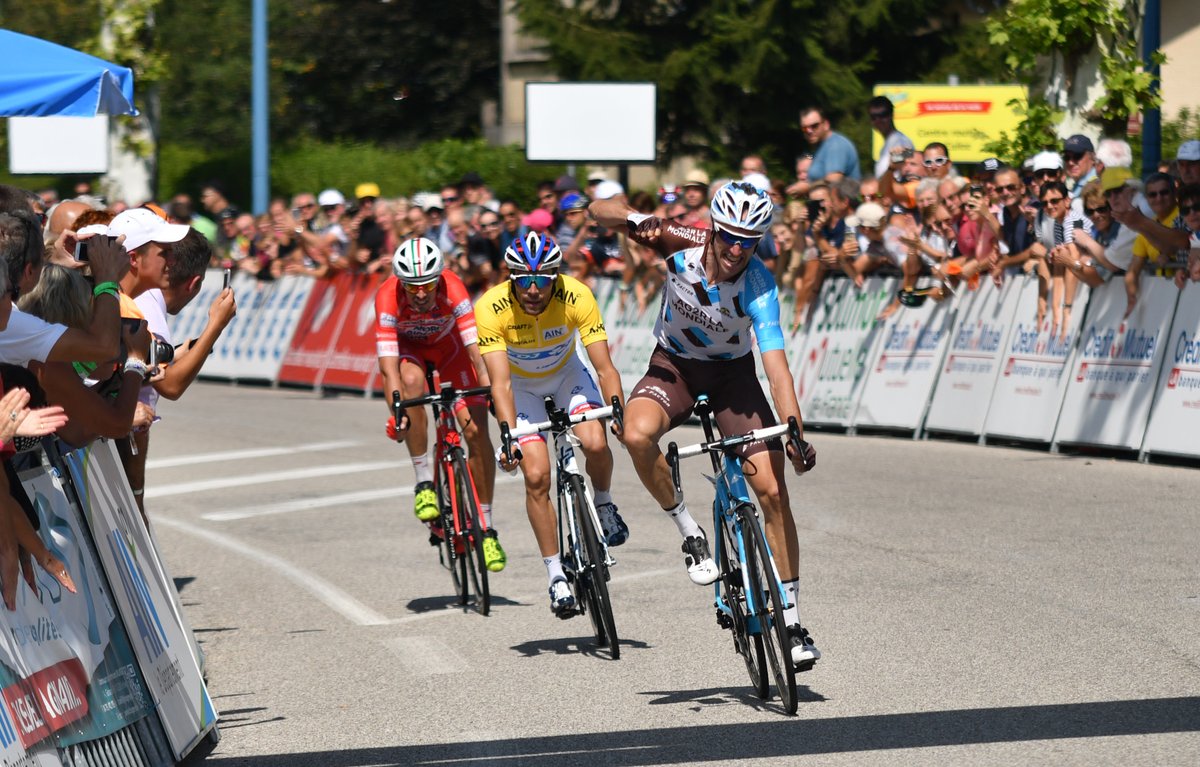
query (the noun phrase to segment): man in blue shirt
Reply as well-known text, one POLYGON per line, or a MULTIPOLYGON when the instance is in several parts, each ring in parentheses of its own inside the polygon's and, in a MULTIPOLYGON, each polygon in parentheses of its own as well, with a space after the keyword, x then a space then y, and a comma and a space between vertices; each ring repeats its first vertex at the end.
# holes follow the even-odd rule
MULTIPOLYGON (((860 179, 861 175, 857 150, 849 139, 832 129, 829 121, 816 107, 809 107, 801 111, 800 124, 806 140, 814 149, 814 156, 809 171, 809 184, 822 180, 833 183, 844 177, 860 179)), ((807 193, 807 186, 797 192, 802 195, 807 193)))

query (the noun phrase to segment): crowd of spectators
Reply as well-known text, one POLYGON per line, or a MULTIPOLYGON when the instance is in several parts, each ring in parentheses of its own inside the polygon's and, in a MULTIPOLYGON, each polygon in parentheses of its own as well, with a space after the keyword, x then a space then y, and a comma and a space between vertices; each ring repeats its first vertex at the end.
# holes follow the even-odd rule
MULTIPOLYGON (((52 555, 37 536, 38 517, 17 476, 18 469, 41 463, 37 452, 44 438, 55 437, 72 450, 103 436, 115 441, 140 509, 151 426, 161 420, 158 411, 159 398, 176 399, 189 387, 236 310, 232 291, 223 289, 209 307, 209 321, 199 337, 175 343, 167 323, 167 314, 176 314, 197 296, 214 251, 210 238, 191 226, 169 222, 167 212, 157 204, 107 206, 87 188, 77 188, 75 197, 61 202, 52 195, 0 184, 0 400, 0 550, 0 581, 6 606, 13 608, 18 570, 34 585, 34 561, 71 590, 75 589, 65 565, 52 555)), ((213 229, 211 237, 219 242, 219 229, 213 229)))

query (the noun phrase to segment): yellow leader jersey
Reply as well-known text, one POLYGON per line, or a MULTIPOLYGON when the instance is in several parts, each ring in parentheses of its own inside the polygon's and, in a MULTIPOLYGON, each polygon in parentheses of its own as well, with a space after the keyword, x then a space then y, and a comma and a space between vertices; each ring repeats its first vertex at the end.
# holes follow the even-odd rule
POLYGON ((474 304, 480 354, 506 349, 512 376, 543 378, 551 376, 563 367, 574 353, 576 331, 585 347, 599 341, 607 341, 607 335, 595 297, 587 286, 572 277, 560 275, 554 284, 552 296, 545 310, 537 316, 527 314, 513 294, 511 285, 506 281, 490 289, 474 304))

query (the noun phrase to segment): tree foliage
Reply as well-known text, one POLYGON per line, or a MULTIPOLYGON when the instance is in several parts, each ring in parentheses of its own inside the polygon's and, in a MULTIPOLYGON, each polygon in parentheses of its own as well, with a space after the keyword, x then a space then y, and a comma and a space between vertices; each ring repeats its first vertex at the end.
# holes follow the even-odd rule
MULTIPOLYGON (((1075 86, 1084 57, 1094 52, 1099 54, 1099 72, 1105 93, 1092 104, 1084 104, 1085 116, 1102 124, 1107 132, 1122 132, 1128 116, 1162 104, 1151 73, 1144 71, 1138 49, 1140 2, 1135 0, 1012 0, 1004 10, 993 17, 988 23, 990 43, 1005 50, 1005 62, 1011 73, 1022 82, 1046 81, 1047 67, 1062 66, 1064 74, 1064 89, 1069 95, 1075 86)), ((1160 64, 1165 60, 1160 50, 1152 54, 1153 61, 1160 64)))
POLYGON ((962 23, 947 12, 942 0, 846 0, 838 4, 806 0, 603 0, 565 4, 560 0, 516 0, 517 12, 526 30, 544 41, 553 65, 565 80, 653 80, 659 84, 658 122, 662 161, 684 154, 699 154, 727 168, 738 154, 756 150, 779 164, 805 147, 797 125, 799 108, 812 104, 826 109, 838 130, 849 135, 863 151, 870 145, 864 109, 873 83, 924 81, 944 57, 957 52, 962 23))

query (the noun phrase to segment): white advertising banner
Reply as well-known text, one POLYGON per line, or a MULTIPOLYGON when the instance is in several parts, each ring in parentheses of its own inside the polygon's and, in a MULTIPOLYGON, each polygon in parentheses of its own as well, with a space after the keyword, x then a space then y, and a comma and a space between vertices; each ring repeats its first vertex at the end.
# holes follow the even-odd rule
POLYGON ((1200 456, 1200 283, 1189 282, 1179 298, 1172 326, 1164 344, 1164 360, 1158 380, 1157 392, 1143 447, 1147 453, 1187 456, 1200 456))
POLYGON ((807 332, 807 341, 799 358, 792 360, 798 399, 805 424, 850 426, 869 364, 875 357, 875 347, 883 338, 883 324, 875 320, 896 294, 896 279, 869 278, 860 290, 849 279, 827 279, 821 289, 807 332))
POLYGON ((953 304, 957 299, 952 298, 941 302, 927 300, 919 307, 902 306, 883 323, 883 339, 865 382, 853 422, 854 426, 872 426, 914 430, 920 430, 922 419, 950 339, 955 313, 953 304))
POLYGON ((1065 400, 1062 407, 1055 439, 1057 443, 1089 444, 1132 449, 1141 448, 1161 365, 1166 351, 1165 343, 1179 291, 1169 278, 1142 276, 1138 303, 1128 317, 1123 317, 1128 303, 1123 282, 1110 281, 1093 292, 1065 400))
POLYGON ((606 328, 611 356, 622 380, 623 389, 628 394, 647 371, 650 357, 656 345, 653 328, 661 303, 661 294, 649 304, 644 312, 640 312, 631 293, 622 293, 614 286, 597 292, 597 299, 606 328))
POLYGON ((99 439, 90 446, 64 455, 108 579, 113 585, 112 595, 130 633, 134 652, 176 759, 182 759, 216 723, 216 715, 185 630, 175 615, 169 590, 175 587, 166 576, 152 542, 139 514, 112 442, 99 439))
POLYGON ((1002 367, 994 391, 985 426, 985 435, 1044 442, 1052 441, 1059 411, 1069 378, 1070 364, 1082 324, 1089 290, 1081 284, 1073 301, 1075 308, 1065 333, 1053 328, 1049 311, 1039 326, 1037 321, 1038 285, 1036 277, 1027 275, 1018 279, 1017 305, 1012 328, 1004 351, 1002 367))
POLYGON ((928 431, 950 432, 977 435, 982 433, 987 413, 1015 317, 1020 281, 1008 280, 998 289, 991 280, 984 279, 978 290, 963 296, 947 355, 940 374, 924 427, 928 431))

